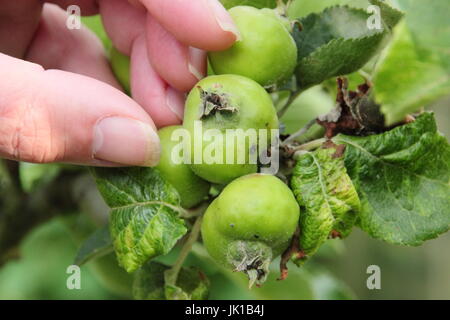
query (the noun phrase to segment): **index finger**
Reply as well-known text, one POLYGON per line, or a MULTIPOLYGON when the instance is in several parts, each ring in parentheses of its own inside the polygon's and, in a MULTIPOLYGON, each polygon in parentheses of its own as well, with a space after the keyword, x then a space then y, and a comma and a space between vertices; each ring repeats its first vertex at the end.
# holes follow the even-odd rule
POLYGON ((180 42, 186 45, 209 51, 214 51, 223 50, 231 46, 235 41, 239 39, 239 32, 230 15, 218 0, 140 0, 153 17, 180 42))

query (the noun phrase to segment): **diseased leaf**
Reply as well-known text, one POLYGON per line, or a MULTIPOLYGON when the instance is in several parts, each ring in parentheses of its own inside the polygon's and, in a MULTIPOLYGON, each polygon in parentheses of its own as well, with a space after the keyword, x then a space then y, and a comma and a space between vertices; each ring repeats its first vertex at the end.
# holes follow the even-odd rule
POLYGON ((393 129, 382 134, 363 137, 356 137, 340 135, 333 138, 334 143, 346 143, 345 160, 345 166, 357 189, 361 202, 361 210, 359 214, 360 227, 373 237, 391 243, 405 245, 420 245, 426 240, 434 238, 450 229, 450 147, 447 141, 437 130, 435 121, 432 113, 423 113, 413 122, 393 129))
POLYGON ((352 73, 364 66, 379 49, 383 39, 388 34, 388 30, 383 29, 368 29, 367 24, 369 14, 364 10, 342 6, 336 6, 324 10, 321 14, 314 13, 300 19, 302 29, 294 28, 293 35, 298 47, 298 63, 296 71, 297 82, 300 88, 305 89, 320 83, 329 78, 352 73))
POLYGON ((182 268, 178 276, 177 286, 167 286, 164 279, 164 274, 170 267, 160 263, 150 261, 143 265, 136 273, 133 285, 133 297, 138 300, 204 300, 208 298, 209 290, 209 281, 203 273, 198 269, 193 267, 187 268, 182 268))
POLYGON ((450 33, 450 19, 447 18, 450 11, 450 2, 446 0, 426 0, 420 1, 398 0, 399 7, 406 12, 405 19, 395 28, 393 38, 378 64, 373 77, 375 98, 382 107, 382 111, 386 118, 386 124, 391 125, 401 120, 409 113, 414 112, 423 107, 450 93, 450 33))
POLYGON ((300 216, 300 249, 305 256, 302 260, 311 256, 328 238, 332 231, 337 231, 343 238, 349 234, 356 220, 360 205, 358 195, 350 178, 347 174, 342 155, 342 145, 337 147, 321 148, 313 152, 309 152, 300 156, 296 165, 291 182, 292 189, 299 204, 304 210, 300 216))
POLYGON ((93 173, 100 192, 111 209, 110 231, 119 264, 129 272, 135 271, 147 260, 157 256, 167 254, 181 237, 185 234, 187 230, 182 219, 178 217, 181 209, 179 196, 174 187, 164 181, 156 169, 148 168, 94 168, 93 173))
POLYGON ((386 131, 384 124, 384 118, 380 111, 380 106, 373 102, 371 95, 372 89, 370 83, 366 82, 357 86, 356 91, 348 90, 348 79, 344 77, 337 77, 338 88, 335 107, 329 113, 322 115, 317 118, 317 123, 325 128, 325 137, 330 138, 340 133, 351 135, 367 135, 386 131))
POLYGON ((93 259, 101 257, 112 252, 113 250, 112 240, 111 239, 108 226, 104 226, 91 234, 83 243, 78 251, 74 264, 80 266, 88 262, 93 259))

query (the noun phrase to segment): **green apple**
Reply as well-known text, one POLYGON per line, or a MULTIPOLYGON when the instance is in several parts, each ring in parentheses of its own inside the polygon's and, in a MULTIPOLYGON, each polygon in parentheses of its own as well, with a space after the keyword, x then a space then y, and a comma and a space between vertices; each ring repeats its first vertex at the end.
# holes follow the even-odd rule
POLYGON ((209 52, 208 57, 215 74, 235 74, 245 76, 254 80, 263 86, 267 87, 280 84, 291 77, 296 66, 297 60, 297 47, 295 42, 290 33, 289 27, 290 23, 284 18, 280 16, 276 10, 268 9, 259 9, 248 6, 238 6, 230 9, 229 12, 239 30, 241 37, 231 48, 223 51, 209 52))
POLYGON ((131 93, 130 92, 130 58, 118 51, 115 47, 111 47, 110 54, 110 61, 113 72, 117 79, 124 89, 127 94, 131 93))
POLYGON ((267 92, 259 84, 252 80, 238 75, 219 75, 206 77, 199 82, 187 96, 183 126, 187 129, 192 140, 191 169, 199 176, 208 181, 219 184, 225 184, 240 176, 257 172, 257 164, 254 160, 260 146, 269 146, 271 129, 278 129, 278 119, 271 99, 267 92), (250 133, 254 132, 257 139, 245 138, 244 134, 249 130, 250 133), (266 129, 267 135, 260 134, 260 129, 266 129), (198 128, 200 124, 202 131, 199 135, 198 128), (207 156, 211 158, 208 162, 207 156), (215 133, 213 138, 211 133, 215 133), (263 137, 264 141, 259 137, 263 137))
POLYGON ((190 208, 200 203, 209 194, 210 184, 193 173, 188 164, 175 162, 172 153, 173 149, 179 142, 172 140, 172 133, 178 129, 182 129, 182 126, 170 126, 160 129, 158 133, 160 138, 162 151, 161 154, 160 161, 156 168, 159 170, 164 179, 175 187, 179 194, 181 199, 181 205, 185 208, 190 208))
POLYGON ((201 231, 204 244, 208 252, 219 264, 230 267, 234 270, 245 272, 249 277, 251 282, 263 283, 268 273, 268 268, 271 261, 278 256, 287 248, 299 222, 300 208, 291 190, 279 179, 272 175, 260 174, 252 174, 237 179, 227 185, 219 196, 211 204, 205 213, 201 231))

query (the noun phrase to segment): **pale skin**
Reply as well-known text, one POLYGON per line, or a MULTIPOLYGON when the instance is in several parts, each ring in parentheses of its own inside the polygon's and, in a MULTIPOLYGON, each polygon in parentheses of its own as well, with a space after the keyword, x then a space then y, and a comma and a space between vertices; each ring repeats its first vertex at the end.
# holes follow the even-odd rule
POLYGON ((0 0, 0 158, 39 163, 60 162, 100 166, 114 166, 125 165, 148 166, 156 165, 159 159, 160 145, 156 130, 160 127, 182 123, 184 105, 184 96, 206 72, 206 51, 222 50, 231 46, 238 39, 238 32, 231 18, 218 0, 55 0, 46 2, 41 0, 24 0, 18 1, 0 0), (101 43, 88 29, 70 30, 66 27, 67 15, 65 9, 72 4, 80 5, 82 14, 89 15, 100 13, 106 30, 116 48, 131 58, 130 78, 132 98, 124 94, 112 73, 101 43))

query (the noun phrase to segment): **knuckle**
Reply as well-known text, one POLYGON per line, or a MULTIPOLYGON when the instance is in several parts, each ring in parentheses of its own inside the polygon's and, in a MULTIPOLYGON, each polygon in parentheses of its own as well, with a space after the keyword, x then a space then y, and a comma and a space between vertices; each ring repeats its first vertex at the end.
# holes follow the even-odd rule
POLYGON ((14 103, 10 103, 0 107, 0 154, 3 154, 12 159, 30 162, 43 163, 57 161, 60 157, 52 139, 52 133, 49 112, 44 108, 34 99, 16 99, 14 103))

